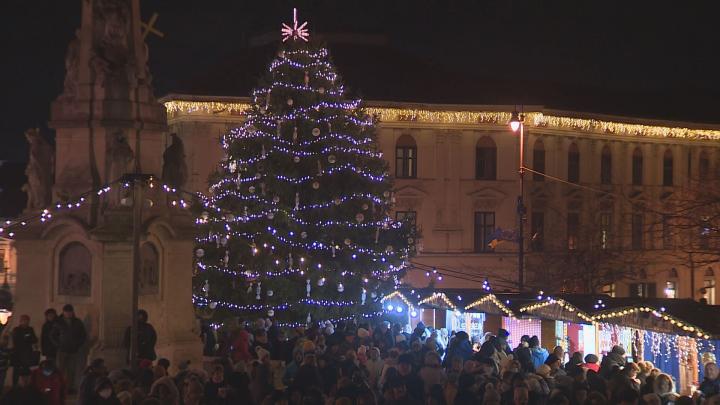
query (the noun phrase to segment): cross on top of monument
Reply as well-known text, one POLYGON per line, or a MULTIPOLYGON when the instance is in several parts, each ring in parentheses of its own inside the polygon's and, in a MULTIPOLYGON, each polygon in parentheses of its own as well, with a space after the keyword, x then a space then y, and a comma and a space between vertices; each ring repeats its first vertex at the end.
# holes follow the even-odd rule
POLYGON ((157 13, 153 13, 150 19, 147 23, 141 22, 142 37, 144 41, 150 33, 154 34, 160 38, 164 38, 164 33, 155 28, 155 24, 157 21, 159 14, 157 13))
POLYGON ((300 39, 306 42, 308 42, 309 33, 306 27, 308 23, 304 22, 298 26, 297 12, 297 8, 293 8, 293 25, 292 27, 287 24, 282 23, 281 33, 283 37, 282 43, 286 41, 291 38, 294 40, 300 39))

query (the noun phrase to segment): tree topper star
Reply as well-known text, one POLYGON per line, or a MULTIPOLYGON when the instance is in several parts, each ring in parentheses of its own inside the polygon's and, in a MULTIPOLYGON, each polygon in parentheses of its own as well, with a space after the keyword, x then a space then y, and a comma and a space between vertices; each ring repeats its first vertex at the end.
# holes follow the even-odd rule
POLYGON ((281 31, 283 38, 282 42, 286 42, 287 40, 291 38, 294 40, 301 39, 306 42, 308 42, 309 33, 307 27, 307 22, 303 22, 302 24, 298 26, 297 9, 293 7, 293 25, 292 27, 282 22, 282 27, 281 31))

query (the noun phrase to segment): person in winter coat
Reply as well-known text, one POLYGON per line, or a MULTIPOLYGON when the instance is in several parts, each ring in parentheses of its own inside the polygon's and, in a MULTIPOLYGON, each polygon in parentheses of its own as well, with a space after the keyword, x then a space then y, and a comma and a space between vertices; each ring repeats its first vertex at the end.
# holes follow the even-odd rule
POLYGON ((526 373, 530 373, 534 371, 534 367, 531 353, 529 347, 529 341, 530 337, 527 335, 523 335, 519 344, 513 353, 516 360, 520 363, 522 371, 526 373))
POLYGON ((0 400, 0 405, 25 405, 32 404, 45 405, 45 399, 42 394, 31 382, 30 369, 22 369, 18 371, 18 383, 3 396, 0 400))
POLYGON ((35 369, 32 373, 31 378, 31 383, 37 390, 41 392, 45 400, 45 405, 65 405, 65 396, 66 390, 64 378, 56 367, 53 360, 47 359, 41 363, 39 368, 35 369))
MULTIPOLYGON (((155 346, 157 342, 157 335, 153 326, 148 321, 148 315, 146 311, 141 309, 142 310, 138 310, 137 318, 138 322, 137 339, 136 351, 137 351, 137 360, 147 360, 154 361, 157 357, 155 350, 155 346)), ((128 352, 127 357, 129 363, 130 356, 130 341, 131 327, 127 327, 123 341, 123 345, 128 352)))
POLYGON ((93 360, 89 366, 84 370, 81 378, 78 399, 78 405, 86 405, 90 403, 92 398, 95 396, 95 388, 98 380, 106 376, 107 370, 103 359, 98 359, 93 360))
POLYGON ((531 353, 534 370, 535 369, 544 364, 546 360, 549 355, 548 350, 539 346, 539 340, 537 336, 532 336, 529 340, 529 348, 531 353))
POLYGON ((32 366, 38 365, 33 357, 33 347, 37 344, 38 340, 33 328, 29 324, 31 318, 27 315, 20 316, 20 324, 12 330, 12 341, 13 345, 12 360, 12 364, 14 368, 13 375, 13 386, 16 386, 19 376, 18 371, 28 369, 32 366))
POLYGON ((103 377, 97 380, 93 394, 88 404, 89 405, 121 405, 121 404, 114 391, 114 388, 112 383, 107 377, 103 377))
POLYGON ((718 366, 713 362, 707 362, 704 367, 704 379, 700 385, 699 390, 705 398, 708 398, 720 394, 720 379, 718 379, 719 371, 718 366))
POLYGON ((247 362, 251 361, 253 357, 250 352, 250 335, 248 331, 244 328, 238 328, 233 334, 231 346, 231 355, 234 362, 242 361, 247 362))
POLYGON ((447 380, 445 372, 441 367, 441 363, 440 356, 434 352, 428 352, 425 356, 424 361, 424 365, 419 371, 418 375, 423 382, 425 393, 426 396, 430 394, 431 387, 437 385, 444 386, 447 380))
POLYGON ((51 334, 57 320, 57 313, 55 309, 51 308, 45 311, 45 321, 41 330, 41 354, 47 359, 56 360, 57 348, 50 338, 51 334))
POLYGON ((150 396, 159 400, 165 405, 180 405, 180 396, 179 391, 172 378, 168 376, 164 376, 154 381, 150 390, 150 396))
POLYGON ((82 360, 80 350, 85 343, 87 338, 86 330, 82 321, 75 317, 73 305, 67 304, 63 308, 63 314, 55 324, 51 334, 51 342, 58 347, 57 358, 57 366, 65 377, 68 388, 70 392, 74 392, 76 388, 75 379, 82 360))
POLYGON ((624 357, 625 351, 621 346, 615 345, 611 350, 611 352, 604 356, 600 366, 599 375, 605 379, 609 379, 615 367, 620 368, 625 366, 626 362, 624 357))
POLYGON ((454 357, 460 357, 464 361, 470 360, 474 354, 470 343, 468 334, 463 331, 459 331, 451 341, 448 346, 447 352, 445 357, 448 361, 454 357))

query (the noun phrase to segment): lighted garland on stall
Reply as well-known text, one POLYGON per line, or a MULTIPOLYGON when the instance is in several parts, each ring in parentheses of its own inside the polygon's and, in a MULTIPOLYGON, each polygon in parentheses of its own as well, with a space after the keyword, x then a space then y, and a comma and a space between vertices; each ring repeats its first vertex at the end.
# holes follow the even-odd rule
POLYGON ((495 305, 510 318, 514 318, 515 316, 512 310, 511 310, 493 294, 491 293, 477 300, 465 307, 466 310, 470 310, 489 301, 495 305))
POLYGON ((426 304, 439 299, 446 305, 454 311, 458 311, 458 308, 444 293, 440 292, 441 293, 436 292, 431 295, 419 301, 418 305, 426 304))
POLYGON ((568 302, 562 299, 556 299, 548 296, 541 301, 537 303, 531 304, 520 308, 518 312, 530 312, 552 305, 556 305, 570 312, 576 313, 579 318, 591 324, 595 321, 593 317, 580 310, 576 307, 568 302))
POLYGON ((660 310, 650 307, 644 306, 642 307, 636 307, 613 310, 606 312, 594 315, 593 319, 597 321, 600 320, 606 320, 624 316, 640 312, 649 313, 660 319, 670 323, 670 324, 679 328, 686 332, 693 333, 699 338, 709 339, 710 335, 698 327, 684 322, 673 316, 666 313, 664 307, 659 309, 660 310))

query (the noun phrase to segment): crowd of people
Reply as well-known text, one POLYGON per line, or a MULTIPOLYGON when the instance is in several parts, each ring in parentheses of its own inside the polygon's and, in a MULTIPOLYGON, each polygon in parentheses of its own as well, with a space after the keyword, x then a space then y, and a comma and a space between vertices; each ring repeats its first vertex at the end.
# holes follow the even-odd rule
POLYGON ((43 359, 35 368, 32 349, 38 340, 26 317, 11 332, 13 350, 8 350, 8 338, 0 341, 0 377, 13 365, 13 387, 0 398, 0 405, 30 404, 63 405, 71 397, 82 405, 221 405, 238 404, 261 405, 371 405, 375 404, 474 405, 566 404, 570 405, 629 404, 720 404, 720 381, 715 363, 705 364, 703 383, 691 397, 676 394, 673 379, 647 362, 633 362, 622 347, 616 346, 600 360, 595 354, 567 353, 559 346, 550 351, 541 347, 537 336, 522 336, 514 349, 508 344, 509 334, 506 330, 471 339, 465 331, 447 333, 445 329, 435 330, 420 323, 411 331, 385 321, 374 325, 351 322, 324 323, 305 328, 278 328, 268 319, 227 324, 217 331, 205 324, 201 333, 206 361, 202 365, 184 361, 172 367, 167 359, 156 359, 155 346, 157 337, 144 312, 140 314, 136 366, 109 371, 102 359, 93 359, 83 372, 76 390, 72 374, 78 365, 73 357, 85 341, 85 329, 67 305, 59 318, 49 309, 40 342, 43 359))

